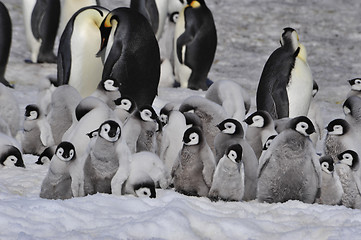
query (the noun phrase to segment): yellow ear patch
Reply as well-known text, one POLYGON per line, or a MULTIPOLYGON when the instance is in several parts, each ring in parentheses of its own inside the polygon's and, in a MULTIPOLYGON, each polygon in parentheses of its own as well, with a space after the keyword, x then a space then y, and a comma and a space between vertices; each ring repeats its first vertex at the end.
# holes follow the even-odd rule
POLYGON ((199 2, 197 1, 192 1, 190 4, 191 7, 193 8, 197 8, 201 6, 199 2))
POLYGON ((104 22, 104 27, 112 27, 112 25, 110 19, 111 19, 113 15, 110 13, 109 13, 106 18, 104 22))

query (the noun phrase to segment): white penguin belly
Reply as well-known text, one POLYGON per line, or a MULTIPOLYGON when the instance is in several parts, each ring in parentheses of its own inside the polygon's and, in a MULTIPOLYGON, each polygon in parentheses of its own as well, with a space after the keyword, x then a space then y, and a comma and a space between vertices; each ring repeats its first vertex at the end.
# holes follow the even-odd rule
POLYGON ((41 44, 41 40, 37 40, 34 36, 31 29, 31 17, 33 9, 36 3, 36 0, 23 0, 23 13, 25 29, 27 44, 31 52, 31 61, 35 63, 37 62, 37 59, 39 52, 41 44))
POLYGON ((289 102, 289 117, 292 118, 303 115, 306 116, 308 112, 309 107, 312 97, 313 80, 311 71, 307 63, 297 57, 295 62, 295 66, 291 72, 291 76, 290 81, 287 87, 287 91, 289 102))

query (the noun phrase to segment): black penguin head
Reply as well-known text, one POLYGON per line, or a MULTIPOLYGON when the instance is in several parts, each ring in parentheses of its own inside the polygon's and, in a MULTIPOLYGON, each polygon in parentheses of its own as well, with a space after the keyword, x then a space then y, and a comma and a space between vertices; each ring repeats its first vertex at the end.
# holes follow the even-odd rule
POLYGON ((5 149, 0 156, 0 165, 5 166, 10 166, 21 167, 25 168, 24 162, 20 150, 14 146, 8 145, 4 147, 6 148, 5 149))
POLYGON ((361 98, 355 95, 351 95, 353 96, 348 97, 344 103, 343 106, 343 111, 345 115, 349 115, 353 116, 354 114, 358 116, 361 109, 361 98))
POLYGON ((168 122, 170 113, 174 110, 175 110, 175 103, 171 102, 166 104, 165 104, 160 111, 159 116, 160 121, 162 122, 163 126, 167 124, 168 122))
POLYGON ((269 137, 268 138, 264 144, 262 150, 264 151, 268 150, 268 149, 270 146, 272 142, 276 137, 278 135, 272 135, 269 137))
POLYGON ((49 146, 51 147, 48 147, 42 152, 38 158, 38 160, 34 163, 41 165, 42 165, 47 162, 50 162, 55 152, 55 150, 54 146, 49 146))
POLYGON ((347 165, 354 171, 358 170, 359 166, 359 157, 357 153, 355 151, 351 150, 346 150, 337 156, 338 160, 339 160, 339 164, 343 164, 347 165))
POLYGON ((179 111, 183 113, 187 112, 194 113, 196 111, 196 107, 189 104, 183 104, 179 107, 179 111))
POLYGON ((283 29, 283 32, 281 36, 280 42, 282 47, 288 48, 294 50, 292 51, 296 51, 298 47, 299 43, 299 37, 297 33, 293 28, 288 27, 283 29))
POLYGON ((203 140, 202 130, 198 127, 189 127, 185 132, 183 136, 183 141, 185 145, 189 146, 193 145, 197 145, 201 143, 203 140))
POLYGON ((192 7, 193 8, 197 8, 203 5, 205 5, 205 4, 204 0, 187 0, 188 6, 192 7))
POLYGON ((348 80, 349 84, 351 85, 351 89, 357 91, 361 91, 361 78, 353 78, 355 79, 348 80))
POLYGON ((312 96, 315 97, 315 96, 318 92, 319 91, 319 87, 316 81, 313 81, 313 85, 312 96))
POLYGON ((314 126, 312 122, 308 117, 304 116, 298 116, 300 117, 296 117, 290 120, 288 123, 289 128, 290 128, 296 131, 305 136, 308 136, 315 132, 315 130, 314 126))
POLYGON ((34 120, 38 119, 40 115, 40 111, 37 105, 34 104, 30 104, 25 107, 25 119, 28 120, 34 120))
POLYGON ((343 135, 349 132, 350 128, 350 126, 348 122, 344 119, 336 119, 334 120, 333 120, 328 124, 326 128, 328 132, 328 134, 335 135, 343 135))
POLYGON ((104 139, 110 142, 115 142, 119 139, 121 134, 121 130, 120 125, 116 122, 112 120, 108 120, 101 124, 101 125, 98 131, 98 135, 104 139))
POLYGON ((241 145, 239 144, 234 144, 230 146, 229 146, 226 151, 225 154, 227 157, 229 159, 236 164, 237 164, 237 168, 240 173, 241 160, 242 160, 243 153, 243 149, 241 145))
POLYGON ((149 121, 153 122, 157 120, 158 118, 158 117, 155 111, 152 106, 148 105, 143 105, 143 106, 139 108, 139 115, 141 119, 141 120, 145 121, 149 121))
POLYGON ((332 157, 330 156, 322 156, 319 160, 321 166, 321 170, 324 172, 328 174, 332 174, 332 173, 334 170, 334 161, 332 157))
POLYGON ((272 118, 270 114, 266 111, 260 110, 253 113, 244 120, 245 123, 249 126, 255 127, 262 128, 269 125, 272 120, 272 118))
POLYGON ((133 99, 130 98, 125 96, 123 96, 115 100, 114 101, 114 102, 117 108, 121 108, 130 113, 134 111, 136 108, 136 104, 133 99))
POLYGON ((190 127, 195 126, 195 127, 199 127, 200 129, 204 128, 202 126, 202 122, 198 115, 194 114, 196 113, 188 112, 184 112, 183 114, 185 118, 186 122, 186 125, 190 127))
POLYGON ((150 180, 142 183, 136 184, 134 186, 134 191, 137 197, 143 197, 156 198, 156 193, 154 181, 150 181, 150 180))
POLYGON ((102 80, 101 85, 104 91, 110 92, 119 91, 119 89, 120 85, 118 81, 113 79, 107 79, 103 81, 102 80))
POLYGON ((73 160, 76 156, 75 148, 73 144, 69 142, 63 141, 57 147, 56 152, 55 150, 55 155, 61 160, 65 162, 67 162, 73 160))
POLYGON ((238 120, 229 118, 230 119, 226 119, 217 125, 217 126, 221 132, 226 134, 233 135, 238 135, 242 137, 244 136, 244 132, 241 124, 238 120))

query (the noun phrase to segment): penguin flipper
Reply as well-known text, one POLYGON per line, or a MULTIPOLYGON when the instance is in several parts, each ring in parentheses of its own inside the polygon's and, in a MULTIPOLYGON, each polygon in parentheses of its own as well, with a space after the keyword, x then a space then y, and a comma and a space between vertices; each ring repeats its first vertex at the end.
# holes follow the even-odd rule
POLYGON ((274 110, 278 119, 286 117, 290 116, 289 115, 289 104, 287 92, 285 87, 279 87, 281 88, 276 88, 276 91, 274 91, 273 90, 272 95, 274 110))
POLYGON ((41 34, 40 30, 41 22, 43 21, 46 11, 46 1, 42 0, 38 0, 35 5, 33 11, 31 15, 31 29, 34 37, 38 40, 41 38, 41 34))
POLYGON ((206 184, 209 188, 212 186, 212 182, 214 173, 216 166, 215 158, 214 157, 213 153, 209 147, 208 147, 207 151, 207 155, 201 155, 202 162, 203 164, 203 168, 202 172, 203 178, 206 184))
POLYGON ((176 42, 176 50, 178 59, 180 63, 184 64, 185 60, 185 51, 184 47, 190 43, 194 37, 194 34, 191 33, 191 31, 187 31, 180 35, 176 42))
POLYGON ((37 122, 40 132, 40 139, 43 145, 43 146, 47 147, 51 146, 55 144, 54 141, 51 128, 49 123, 48 122, 46 118, 42 119, 41 119, 37 122))
POLYGON ((71 50, 70 41, 73 30, 73 25, 69 23, 68 23, 65 29, 64 30, 60 40, 58 52, 57 67, 57 84, 58 86, 68 84, 70 76, 71 66, 71 50))

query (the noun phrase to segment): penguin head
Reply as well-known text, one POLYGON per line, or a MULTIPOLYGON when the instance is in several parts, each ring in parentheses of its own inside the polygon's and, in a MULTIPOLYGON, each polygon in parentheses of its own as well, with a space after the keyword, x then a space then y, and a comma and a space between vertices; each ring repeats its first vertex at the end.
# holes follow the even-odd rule
POLYGON ((141 120, 151 122, 157 121, 158 117, 155 111, 152 106, 148 105, 145 105, 139 108, 139 113, 141 120))
POLYGON ((296 51, 299 46, 299 37, 297 33, 293 28, 288 27, 283 29, 283 32, 281 36, 280 42, 282 47, 289 48, 293 50, 293 52, 296 51))
POLYGON ((321 170, 324 172, 328 174, 332 174, 332 173, 334 170, 334 161, 332 157, 330 156, 322 156, 319 160, 321 166, 321 170))
POLYGON ((230 118, 228 119, 226 119, 217 125, 217 126, 221 132, 226 134, 233 135, 241 135, 243 138, 244 132, 241 124, 238 120, 230 118))
POLYGON ((104 90, 108 92, 119 91, 119 89, 120 85, 118 81, 113 79, 106 79, 106 80, 101 82, 103 89, 104 90))
POLYGON ((42 152, 38 158, 38 160, 34 163, 41 165, 42 165, 51 161, 51 159, 53 156, 55 152, 53 151, 55 150, 54 146, 49 146, 51 147, 48 147, 42 152))
POLYGON ((98 130, 98 135, 104 139, 110 142, 115 142, 119 139, 121 134, 121 130, 120 125, 116 122, 112 120, 108 120, 101 124, 100 128, 98 130))
POLYGON ((350 125, 349 124, 346 120, 342 119, 337 119, 333 120, 328 124, 326 128, 328 132, 328 134, 333 135, 343 135, 347 133, 350 129, 350 125))
POLYGON ((262 150, 264 151, 268 150, 268 149, 270 146, 272 142, 277 135, 272 135, 269 137, 268 138, 264 144, 262 150))
POLYGON ((55 155, 61 160, 65 162, 66 162, 70 161, 74 159, 76 155, 75 148, 73 144, 69 142, 63 141, 57 147, 56 152, 55 150, 55 155))
POLYGON ((340 164, 344 164, 348 166, 354 171, 358 170, 359 166, 359 157, 357 153, 355 151, 351 150, 346 150, 337 156, 337 157, 339 161, 338 163, 340 164))
POLYGON ((243 153, 243 149, 241 145, 239 144, 234 144, 230 146, 229 146, 226 151, 225 154, 227 157, 229 159, 236 164, 237 164, 237 168, 240 173, 241 160, 242 160, 243 153))
POLYGON ((359 114, 361 106, 361 98, 355 95, 352 95, 347 98, 343 105, 343 111, 345 115, 349 115, 353 116, 356 112, 356 115, 359 114))
POLYGON ((203 137, 201 129, 198 127, 189 127, 185 132, 183 136, 183 143, 188 146, 196 145, 200 144, 203 139, 203 137))
POLYGON ((314 126, 312 122, 308 117, 304 116, 300 116, 292 119, 288 122, 288 126, 292 129, 298 132, 304 136, 308 136, 315 132, 315 130, 314 126))
POLYGON ((272 117, 271 116, 267 111, 260 110, 253 113, 244 120, 245 123, 249 126, 255 127, 262 128, 266 126, 272 121, 272 117))
POLYGON ((33 104, 29 104, 31 105, 27 105, 25 109, 25 119, 28 120, 34 120, 38 119, 38 118, 40 115, 40 111, 37 105, 33 104))
POLYGON ((351 85, 351 89, 357 91, 361 91, 361 78, 353 78, 355 79, 348 80, 349 84, 351 85))
POLYGON ((315 96, 318 92, 319 91, 319 87, 316 81, 313 81, 313 84, 312 97, 316 97, 315 96))
POLYGON ((194 113, 188 112, 184 112, 183 114, 185 118, 186 122, 186 125, 189 127, 196 126, 194 127, 199 127, 200 129, 204 128, 202 126, 202 122, 198 115, 197 115, 194 113))
POLYGON ((112 12, 109 12, 101 24, 99 29, 101 34, 101 45, 99 50, 97 54, 97 56, 100 56, 100 53, 107 47, 109 36, 111 32, 112 26, 113 25, 112 22, 113 20, 117 20, 117 16, 115 14, 114 16, 112 12))
POLYGON ((154 181, 145 181, 147 182, 136 184, 134 186, 134 191, 136 196, 139 197, 143 197, 156 198, 156 193, 154 181))
POLYGON ((0 157, 0 165, 5 166, 9 166, 9 167, 13 166, 17 167, 21 167, 25 168, 24 162, 20 150, 14 146, 8 145, 7 144, 5 151, 3 151, 0 157))
POLYGON ((134 100, 128 97, 124 96, 121 97, 117 99, 113 101, 115 102, 116 108, 121 108, 128 112, 129 113, 133 112, 136 108, 136 104, 134 100))
POLYGON ((179 12, 174 12, 170 14, 168 18, 170 22, 174 23, 174 25, 177 21, 179 16, 179 12))

